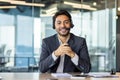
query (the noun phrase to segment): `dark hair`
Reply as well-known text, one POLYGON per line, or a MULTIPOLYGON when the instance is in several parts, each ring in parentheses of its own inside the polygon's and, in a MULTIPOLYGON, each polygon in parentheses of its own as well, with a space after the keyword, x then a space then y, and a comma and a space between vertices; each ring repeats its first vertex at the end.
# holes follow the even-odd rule
POLYGON ((71 25, 70 25, 72 29, 73 27, 74 26, 72 22, 71 15, 65 10, 59 10, 58 13, 57 11, 53 17, 53 29, 55 29, 55 21, 57 16, 62 15, 66 15, 70 20, 71 25))

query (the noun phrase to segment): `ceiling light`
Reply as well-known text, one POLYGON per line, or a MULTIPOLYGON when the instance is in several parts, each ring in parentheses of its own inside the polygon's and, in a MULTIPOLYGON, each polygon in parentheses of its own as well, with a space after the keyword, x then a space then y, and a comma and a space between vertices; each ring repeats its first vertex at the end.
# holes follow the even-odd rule
POLYGON ((56 13, 57 11, 57 7, 52 7, 54 8, 51 8, 47 10, 46 11, 47 16, 48 15, 52 15, 56 13))
POLYGON ((22 5, 30 6, 43 7, 46 5, 44 4, 42 4, 38 3, 40 4, 36 3, 29 3, 22 1, 12 1, 9 3, 13 4, 22 5))
POLYGON ((88 5, 77 3, 70 2, 64 1, 64 4, 70 5, 74 7, 75 8, 85 9, 92 10, 97 10, 97 9, 92 7, 88 5))
POLYGON ((120 7, 118 7, 118 11, 120 11, 120 7))
POLYGON ((89 7, 89 5, 82 4, 70 2, 64 1, 64 4, 75 6, 80 6, 85 7, 89 7))
POLYGON ((6 2, 17 5, 21 5, 30 6, 43 7, 45 6, 45 4, 35 3, 30 3, 23 1, 10 0, 0 0, 0 2, 6 2))
POLYGON ((98 10, 95 8, 89 7, 77 6, 72 6, 75 8, 82 9, 93 10, 98 10))
POLYGON ((51 8, 47 10, 46 9, 46 13, 56 12, 57 11, 57 7, 52 7, 54 8, 51 8))
POLYGON ((95 2, 93 2, 93 5, 96 6, 98 4, 95 2))
POLYGON ((0 9, 7 9, 12 8, 16 8, 16 6, 0 6, 0 9))

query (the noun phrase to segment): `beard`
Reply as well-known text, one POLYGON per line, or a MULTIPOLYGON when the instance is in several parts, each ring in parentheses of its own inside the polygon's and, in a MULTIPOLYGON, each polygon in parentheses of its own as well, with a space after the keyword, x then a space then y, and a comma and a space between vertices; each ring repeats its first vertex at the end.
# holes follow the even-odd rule
POLYGON ((64 37, 68 36, 70 32, 70 28, 61 28, 58 30, 57 31, 59 35, 64 37))

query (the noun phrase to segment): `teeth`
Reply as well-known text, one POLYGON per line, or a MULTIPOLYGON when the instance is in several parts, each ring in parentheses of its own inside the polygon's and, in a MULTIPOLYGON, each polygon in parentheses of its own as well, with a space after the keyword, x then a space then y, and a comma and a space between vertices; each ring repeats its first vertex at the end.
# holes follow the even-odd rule
POLYGON ((60 29, 63 30, 67 30, 64 28, 60 29))
POLYGON ((61 29, 61 31, 66 31, 66 29, 61 29))

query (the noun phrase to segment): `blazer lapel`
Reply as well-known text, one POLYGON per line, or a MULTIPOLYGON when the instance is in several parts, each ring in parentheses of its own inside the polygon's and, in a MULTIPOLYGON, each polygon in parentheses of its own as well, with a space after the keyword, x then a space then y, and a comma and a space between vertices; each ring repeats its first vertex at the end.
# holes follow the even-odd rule
MULTIPOLYGON (((53 45, 55 45, 54 48, 55 51, 59 46, 60 45, 57 35, 57 33, 54 37, 55 40, 53 45)), ((58 57, 58 58, 55 62, 54 67, 53 69, 55 69, 52 71, 56 72, 57 69, 60 62, 60 57, 58 57)))
POLYGON ((72 48, 74 44, 74 39, 73 34, 70 34, 70 39, 68 41, 69 46, 72 48))
POLYGON ((55 46, 55 51, 59 46, 60 45, 57 35, 57 33, 54 38, 55 38, 55 44, 54 42, 55 46))

